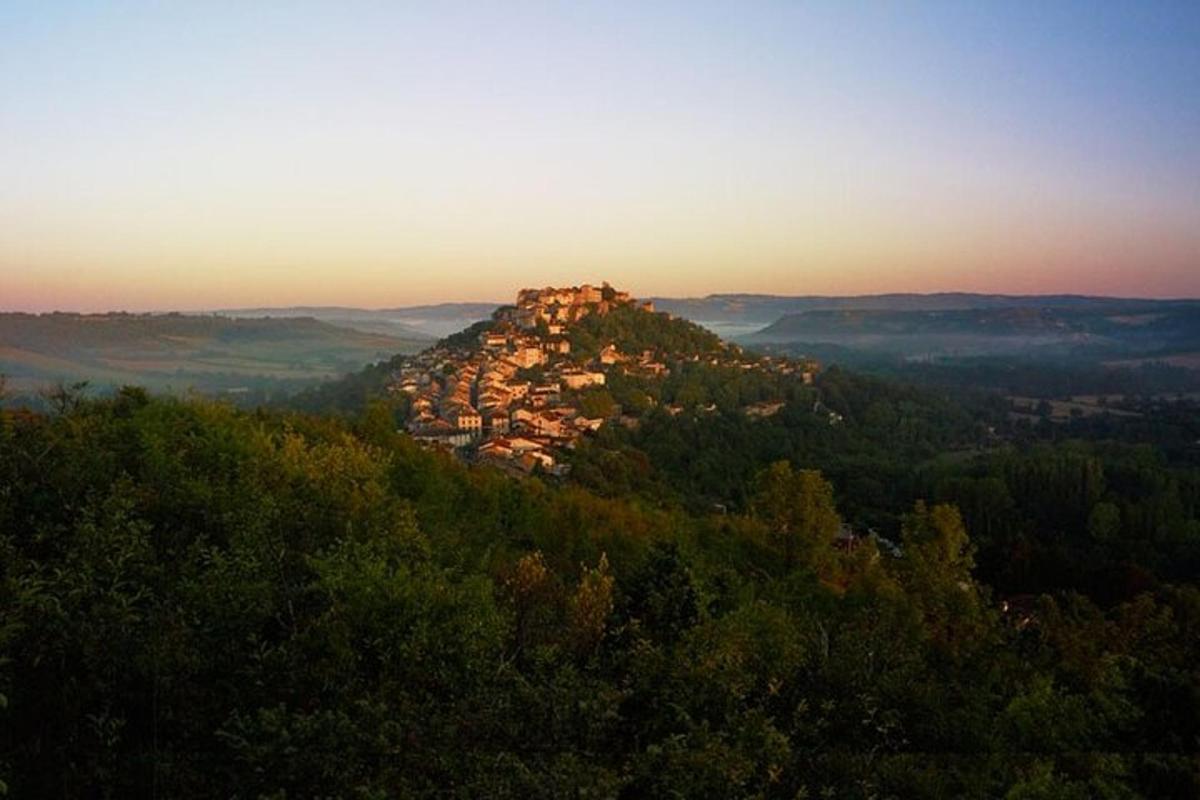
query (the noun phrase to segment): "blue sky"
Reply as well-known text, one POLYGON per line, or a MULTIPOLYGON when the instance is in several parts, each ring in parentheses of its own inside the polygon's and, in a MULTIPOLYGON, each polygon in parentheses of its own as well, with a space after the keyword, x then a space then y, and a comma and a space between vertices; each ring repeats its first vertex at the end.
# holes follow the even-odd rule
POLYGON ((8 308, 174 308, 303 303, 374 305, 505 297, 519 285, 606 279, 642 294, 702 294, 714 291, 845 293, 952 290, 1200 296, 1200 3, 689 3, 685 4, 363 3, 0 3, 0 306, 8 308))

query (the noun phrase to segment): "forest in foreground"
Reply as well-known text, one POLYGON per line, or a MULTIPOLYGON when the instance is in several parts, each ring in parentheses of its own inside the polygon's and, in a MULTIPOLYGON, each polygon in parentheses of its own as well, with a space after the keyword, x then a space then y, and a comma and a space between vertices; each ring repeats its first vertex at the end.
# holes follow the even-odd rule
POLYGON ((155 398, 131 388, 103 400, 61 394, 48 413, 0 412, 0 783, 10 797, 303 797, 1190 798, 1200 793, 1200 600, 1195 578, 1200 539, 1200 476, 1195 465, 1089 425, 962 451, 953 442, 988 435, 947 402, 834 373, 816 390, 847 413, 839 427, 783 413, 754 433, 732 417, 648 417, 640 430, 579 453, 575 480, 518 479, 415 447, 384 403, 338 417, 155 398), (727 450, 727 507, 709 508, 727 450))

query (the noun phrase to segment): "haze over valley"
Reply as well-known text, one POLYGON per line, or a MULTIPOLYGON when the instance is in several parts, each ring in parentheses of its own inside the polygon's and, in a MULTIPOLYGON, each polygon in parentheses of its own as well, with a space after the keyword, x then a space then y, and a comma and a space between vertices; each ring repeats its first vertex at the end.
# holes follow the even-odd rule
MULTIPOLYGON (((1068 370, 1090 369, 1096 376, 1146 365, 1177 369, 1177 386, 1188 389, 1195 381, 1187 371, 1200 371, 1200 301, 1061 296, 1009 296, 956 293, 840 297, 748 295, 719 295, 702 298, 651 298, 658 309, 695 322, 729 341, 766 352, 818 357, 824 362, 886 372, 917 362, 938 365, 947 373, 990 360, 998 365, 1056 366, 1068 370)), ((382 309, 307 307, 227 309, 205 314, 0 314, 0 373, 7 376, 10 389, 28 397, 56 382, 88 381, 93 391, 108 392, 130 381, 165 391, 281 398, 399 354, 414 353, 491 315, 498 303, 451 303, 382 309)))

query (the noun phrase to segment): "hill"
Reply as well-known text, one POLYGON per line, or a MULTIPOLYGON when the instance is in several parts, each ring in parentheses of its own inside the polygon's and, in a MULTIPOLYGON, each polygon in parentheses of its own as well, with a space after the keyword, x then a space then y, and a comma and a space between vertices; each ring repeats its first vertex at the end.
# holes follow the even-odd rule
MULTIPOLYGON (((697 298, 655 297, 649 299, 658 310, 699 323, 727 339, 748 336, 787 315, 817 310, 926 311, 1015 308, 1067 308, 1102 311, 1118 308, 1144 313, 1187 305, 1194 301, 1127 299, 1073 295, 1005 295, 965 293, 889 294, 854 296, 786 296, 728 293, 697 298)), ((311 306, 270 308, 223 309, 213 313, 237 317, 288 317, 309 316, 334 325, 407 338, 444 338, 477 322, 486 321, 501 303, 443 303, 436 304, 374 309, 311 306)))
POLYGON ((581 358, 597 357, 605 346, 611 345, 621 352, 636 353, 651 351, 671 354, 676 357, 704 356, 723 353, 724 345, 719 336, 692 322, 663 313, 649 313, 644 309, 633 306, 622 306, 605 315, 596 315, 585 318, 570 328, 568 335, 574 353, 581 358))
POLYGON ((1161 354, 1165 355, 1200 351, 1200 302, 1111 301, 1098 302, 1082 299, 1076 304, 939 310, 877 310, 873 309, 811 310, 789 314, 743 340, 749 343, 818 343, 911 357, 1019 355, 1027 357, 1061 357, 1075 354, 1095 358, 1126 358, 1161 354))
POLYGON ((1193 301, 1127 299, 1077 295, 1006 295, 952 292, 926 294, 904 293, 852 296, 785 296, 754 294, 715 294, 700 298, 652 298, 658 308, 697 322, 725 337, 738 340, 752 335, 783 317, 811 311, 834 311, 845 310, 890 312, 1049 308, 1089 310, 1100 312, 1117 308, 1142 312, 1167 309, 1193 301))
POLYGON ((255 318, 262 317, 310 317, 330 324, 371 333, 382 334, 407 339, 432 341, 464 328, 474 322, 488 318, 500 303, 443 303, 437 304, 375 309, 329 306, 315 306, 230 309, 213 312, 226 316, 255 318))
POLYGON ((590 285, 520 290, 514 304, 499 307, 488 320, 477 322, 415 356, 393 358, 296 397, 294 406, 308 410, 355 412, 372 398, 388 396, 397 417, 418 440, 431 446, 454 448, 466 457, 483 456, 513 467, 563 472, 562 456, 584 433, 594 433, 618 417, 633 423, 639 414, 659 404, 681 409, 699 404, 734 409, 783 397, 783 383, 810 381, 815 366, 807 361, 749 356, 701 326, 662 312, 605 283, 597 288, 590 285))
POLYGON ((332 325, 310 318, 274 318, 240 319, 211 315, 113 313, 93 315, 57 313, 43 315, 0 313, 0 373, 8 376, 13 389, 27 392, 52 381, 89 381, 101 387, 131 383, 159 389, 215 391, 244 389, 269 385, 294 387, 341 375, 381 356, 418 350, 424 341, 358 331, 332 325))

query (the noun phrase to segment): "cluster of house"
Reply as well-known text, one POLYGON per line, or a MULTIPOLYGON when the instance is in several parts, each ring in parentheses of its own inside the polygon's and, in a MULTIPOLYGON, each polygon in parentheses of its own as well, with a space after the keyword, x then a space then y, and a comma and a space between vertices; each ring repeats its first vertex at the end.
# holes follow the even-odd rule
MULTIPOLYGON (((670 372, 661 355, 649 349, 639 353, 623 353, 611 343, 585 364, 572 356, 568 327, 590 314, 606 314, 619 306, 633 304, 651 313, 654 305, 638 301, 606 284, 596 286, 520 290, 516 304, 498 309, 476 345, 463 348, 437 346, 411 358, 392 376, 389 391, 410 396, 408 430, 421 443, 451 448, 471 448, 478 459, 525 471, 542 470, 560 474, 565 468, 556 458, 564 448, 572 448, 581 435, 598 430, 607 420, 584 415, 569 401, 569 392, 606 384, 606 371, 617 369, 640 375, 661 376, 670 372)), ((771 364, 747 360, 745 368, 795 369, 791 362, 767 359, 771 364)))
POLYGON ((414 357, 393 378, 390 390, 410 395, 409 431, 418 441, 457 448, 472 445, 478 458, 525 470, 562 471, 555 455, 558 450, 571 447, 583 433, 597 430, 606 420, 588 417, 563 400, 564 392, 605 385, 606 375, 601 366, 625 360, 614 348, 606 348, 603 357, 590 366, 577 364, 572 358, 566 327, 589 314, 604 314, 619 305, 634 302, 626 292, 618 292, 607 285, 520 291, 516 305, 499 308, 489 329, 481 333, 478 346, 464 349, 434 348, 414 357))

